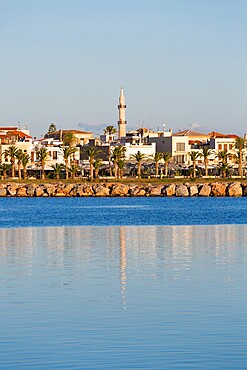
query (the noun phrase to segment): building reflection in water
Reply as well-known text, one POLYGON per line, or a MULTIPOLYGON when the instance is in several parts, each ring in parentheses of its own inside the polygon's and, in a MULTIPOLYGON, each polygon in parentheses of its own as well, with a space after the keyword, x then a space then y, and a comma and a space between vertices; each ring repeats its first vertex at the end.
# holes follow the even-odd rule
POLYGON ((113 279, 118 268, 121 303, 123 307, 127 307, 128 286, 132 280, 139 281, 148 281, 148 279, 157 279, 161 284, 166 281, 187 278, 186 272, 206 260, 208 264, 214 264, 216 269, 224 271, 225 282, 231 281, 231 265, 246 258, 245 241, 247 237, 247 225, 217 225, 215 226, 153 226, 87 227, 30 228, 16 229, 1 229, 0 236, 0 269, 10 266, 16 266, 15 274, 32 274, 37 265, 37 260, 42 261, 42 265, 51 270, 65 280, 69 275, 73 281, 84 278, 97 272, 102 277, 105 271, 109 272, 108 278, 113 279))
POLYGON ((126 306, 126 293, 127 277, 126 270, 127 266, 127 262, 126 243, 126 227, 121 226, 120 228, 119 226, 119 235, 120 255, 120 284, 121 300, 122 306, 125 310, 126 306))

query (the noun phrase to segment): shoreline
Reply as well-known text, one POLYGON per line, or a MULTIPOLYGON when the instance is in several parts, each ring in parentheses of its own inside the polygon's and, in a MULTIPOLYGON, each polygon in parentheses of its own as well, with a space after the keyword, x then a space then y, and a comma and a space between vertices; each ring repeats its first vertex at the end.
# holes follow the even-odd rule
POLYGON ((165 197, 220 197, 224 196, 233 197, 238 197, 247 196, 247 185, 246 181, 228 181, 224 182, 220 181, 208 182, 180 182, 158 183, 140 183, 136 182, 130 183, 119 182, 79 183, 65 183, 58 181, 56 182, 31 183, 13 182, 0 183, 0 197, 150 197, 154 196, 165 197))

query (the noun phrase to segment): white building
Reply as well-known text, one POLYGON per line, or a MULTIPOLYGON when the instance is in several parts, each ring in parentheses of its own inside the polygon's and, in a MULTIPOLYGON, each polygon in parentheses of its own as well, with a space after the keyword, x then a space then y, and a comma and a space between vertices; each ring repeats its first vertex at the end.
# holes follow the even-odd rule
POLYGON ((125 156, 126 160, 132 159, 131 158, 131 156, 137 154, 138 151, 143 154, 144 154, 147 159, 152 157, 155 155, 156 149, 156 145, 155 143, 147 144, 143 144, 133 145, 129 143, 125 143, 124 146, 126 149, 125 156))

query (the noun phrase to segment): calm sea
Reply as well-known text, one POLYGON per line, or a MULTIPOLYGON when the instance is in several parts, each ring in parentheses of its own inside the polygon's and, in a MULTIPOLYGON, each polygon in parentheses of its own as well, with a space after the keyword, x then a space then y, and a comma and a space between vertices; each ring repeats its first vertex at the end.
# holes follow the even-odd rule
POLYGON ((64 199, 20 198, 1 198, 0 206, 0 369, 247 369, 247 363, 247 225, 247 199, 219 198, 173 198, 68 198, 64 199))

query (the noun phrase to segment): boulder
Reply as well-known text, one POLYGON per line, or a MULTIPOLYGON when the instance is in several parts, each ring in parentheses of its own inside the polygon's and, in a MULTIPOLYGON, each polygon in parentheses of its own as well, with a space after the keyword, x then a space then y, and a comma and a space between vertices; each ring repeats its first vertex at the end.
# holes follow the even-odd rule
POLYGON ((77 196, 84 197, 88 196, 92 196, 94 193, 94 192, 91 185, 79 185, 77 188, 77 196))
POLYGON ((140 188, 136 195, 137 196, 145 196, 146 194, 146 190, 144 188, 140 188))
POLYGON ((199 196, 210 196, 211 192, 211 187, 212 186, 205 184, 201 186, 199 192, 199 196))
POLYGON ((106 185, 99 185, 95 187, 94 186, 95 196, 109 196, 110 192, 110 188, 105 186, 106 185))
POLYGON ((174 196, 175 194, 176 188, 175 184, 172 184, 168 185, 166 188, 165 186, 164 192, 166 196, 174 196))
POLYGON ((160 196, 163 188, 163 185, 149 185, 146 189, 146 195, 153 196, 160 196))
POLYGON ((131 196, 135 196, 135 194, 137 194, 139 190, 138 185, 132 184, 128 186, 128 194, 131 196))
POLYGON ((28 184, 27 191, 27 196, 34 196, 35 194, 35 190, 37 187, 37 185, 35 184, 30 184, 29 186, 28 184))
POLYGON ((64 189, 59 188, 57 189, 56 190, 54 196, 57 197, 64 197, 67 195, 64 193, 64 189))
POLYGON ((0 197, 4 197, 7 196, 7 190, 4 188, 0 188, 0 197))
POLYGON ((217 197, 218 196, 225 196, 226 194, 226 189, 227 185, 225 183, 215 182, 217 183, 212 183, 211 186, 211 191, 212 195, 217 197))
POLYGON ((198 189, 197 185, 193 185, 189 186, 189 192, 190 196, 194 196, 198 195, 198 189))
POLYGON ((64 196, 69 196, 72 189, 73 189, 74 185, 75 184, 68 184, 64 186, 62 190, 64 191, 62 192, 66 195, 64 196))
POLYGON ((50 197, 55 196, 56 188, 56 186, 54 185, 49 185, 51 186, 46 186, 46 192, 50 197))
POLYGON ((175 195, 178 197, 185 197, 189 196, 189 192, 187 186, 183 185, 185 184, 180 184, 178 185, 177 186, 175 191, 175 195))
POLYGON ((21 187, 17 189, 17 191, 16 195, 20 197, 26 197, 27 195, 27 189, 25 187, 21 187))
POLYGON ((43 195, 44 193, 44 188, 39 186, 37 188, 36 186, 35 192, 35 196, 39 197, 43 195))
POLYGON ((146 190, 140 185, 134 185, 129 188, 129 194, 132 196, 142 196, 146 195, 146 190))
POLYGON ((246 196, 247 196, 247 185, 243 184, 245 185, 242 185, 243 189, 243 195, 246 196))
POLYGON ((7 188, 7 194, 14 197, 16 196, 17 190, 19 186, 19 184, 10 184, 7 188))
POLYGON ((124 184, 115 184, 112 188, 111 192, 111 196, 124 196, 128 195, 129 190, 129 186, 124 184))
POLYGON ((235 197, 242 196, 243 194, 243 190, 241 184, 242 183, 237 182, 233 182, 235 183, 230 184, 227 189, 227 195, 235 197))

